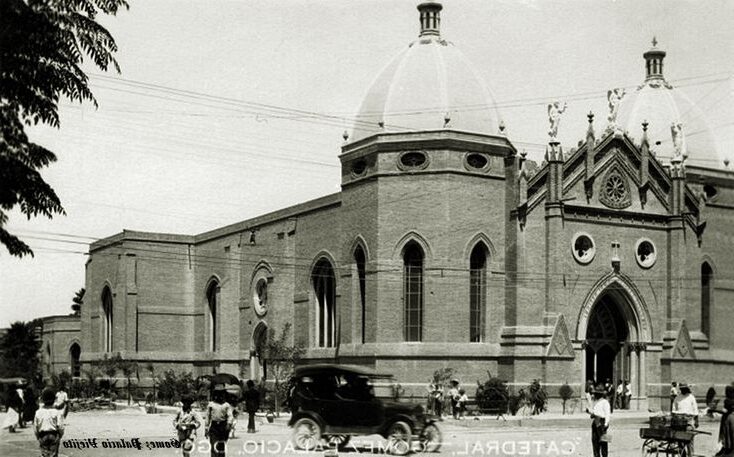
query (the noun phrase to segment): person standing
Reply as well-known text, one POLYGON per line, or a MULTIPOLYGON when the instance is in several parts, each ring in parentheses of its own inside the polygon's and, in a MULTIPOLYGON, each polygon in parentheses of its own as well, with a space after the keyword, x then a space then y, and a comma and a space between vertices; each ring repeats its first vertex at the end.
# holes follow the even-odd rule
POLYGON ((458 409, 459 419, 464 419, 468 401, 468 397, 464 389, 462 387, 459 391, 458 409))
POLYGON ((734 385, 728 385, 725 389, 724 410, 720 424, 718 441, 721 449, 716 453, 716 457, 734 457, 734 385))
POLYGON ((444 395, 443 390, 443 386, 438 382, 434 384, 434 390, 431 392, 433 405, 435 415, 438 416, 439 420, 443 420, 442 416, 443 410, 444 395))
POLYGON ((256 433, 255 422, 255 415, 260 406, 260 393, 256 388, 253 380, 248 380, 246 384, 247 388, 244 394, 245 408, 248 415, 247 433, 256 433))
MULTIPOLYGON (((675 398, 672 414, 685 416, 688 420, 688 429, 695 430, 698 426, 698 418, 699 412, 697 402, 688 384, 684 382, 679 382, 678 387, 680 394, 675 398)), ((694 438, 692 438, 688 446, 688 456, 694 456, 694 438)))
POLYGON ((626 409, 624 403, 625 396, 624 395, 624 381, 620 380, 616 389, 615 403, 615 407, 619 409, 626 409))
POLYGON ((64 384, 60 384, 59 389, 56 394, 55 402, 53 406, 62 411, 64 419, 66 419, 68 412, 68 394, 66 393, 64 384))
POLYGON ((34 389, 29 385, 24 390, 24 397, 25 401, 23 407, 23 413, 24 421, 29 422, 33 422, 35 414, 39 407, 38 402, 38 398, 34 389))
POLYGON ((459 390, 459 382, 457 379, 453 379, 450 381, 451 387, 448 392, 451 408, 452 416, 454 419, 458 419, 458 401, 460 397, 459 390))
POLYGON ((194 447, 194 443, 196 435, 196 430, 201 426, 203 422, 199 414, 192 409, 192 405, 194 401, 193 397, 186 395, 181 400, 181 408, 174 419, 173 423, 174 427, 177 431, 177 437, 182 449, 183 457, 189 457, 194 447))
POLYGON ((42 393, 42 401, 43 405, 36 413, 33 422, 33 427, 36 438, 38 440, 41 451, 42 457, 57 457, 61 438, 64 432, 63 413, 54 407, 55 396, 55 392, 47 387, 42 393))
POLYGON ((25 423, 25 419, 23 414, 25 403, 24 385, 24 381, 21 380, 18 384, 16 390, 17 395, 20 400, 18 411, 19 418, 18 419, 18 424, 19 428, 24 428, 26 427, 25 423))
POLYGON ((673 409, 674 402, 679 393, 678 388, 677 382, 673 381, 672 383, 671 381, 670 398, 670 410, 672 413, 673 409))
POLYGON ((629 381, 625 379, 624 384, 624 409, 630 409, 632 394, 631 386, 629 381))
POLYGON ((611 380, 611 379, 607 378, 605 383, 604 386, 606 397, 609 402, 610 406, 610 410, 613 412, 614 408, 615 398, 615 389, 611 380))
POLYGON ((225 389, 223 385, 219 385, 214 388, 212 396, 212 400, 208 405, 208 409, 205 436, 209 438, 211 449, 211 457, 225 457, 228 438, 233 421, 232 406, 225 401, 225 389))
POLYGON ((593 398, 592 410, 588 411, 592 420, 592 444, 594 457, 608 457, 608 442, 606 437, 611 417, 611 407, 609 402, 606 398, 607 390, 603 385, 599 384, 592 392, 593 398))
POLYGON ((5 420, 3 424, 3 428, 8 428, 10 433, 15 433, 20 419, 20 411, 23 405, 21 400, 17 393, 17 389, 9 389, 6 396, 5 403, 7 407, 7 412, 5 420))

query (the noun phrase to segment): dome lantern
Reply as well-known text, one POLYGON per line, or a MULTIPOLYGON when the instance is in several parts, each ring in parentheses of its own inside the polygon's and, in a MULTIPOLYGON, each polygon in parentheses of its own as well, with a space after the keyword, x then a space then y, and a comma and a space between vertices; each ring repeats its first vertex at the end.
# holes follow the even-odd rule
POLYGON ((420 13, 420 24, 421 26, 420 37, 429 36, 440 36, 440 12, 443 8, 441 4, 436 2, 427 2, 419 4, 417 8, 420 13))
POLYGON ((646 62, 646 80, 657 79, 664 79, 663 70, 663 60, 666 55, 665 51, 657 48, 657 41, 656 37, 653 37, 652 42, 652 48, 643 54, 643 56, 646 62))

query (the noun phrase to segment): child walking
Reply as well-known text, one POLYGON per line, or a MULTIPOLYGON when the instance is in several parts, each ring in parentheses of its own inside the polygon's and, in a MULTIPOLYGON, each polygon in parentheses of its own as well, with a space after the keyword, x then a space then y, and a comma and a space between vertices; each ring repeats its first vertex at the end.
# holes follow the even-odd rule
POLYGON ((196 434, 196 430, 202 425, 203 421, 199 414, 192 409, 192 405, 194 401, 193 397, 186 395, 181 399, 182 407, 178 412, 174 419, 173 424, 178 434, 178 439, 182 449, 184 457, 189 457, 194 445, 196 434))
POLYGON ((42 401, 43 405, 36 413, 33 422, 35 435, 39 443, 41 451, 43 457, 57 457, 59 448, 60 440, 63 435, 64 430, 63 417, 63 411, 56 409, 54 406, 56 395, 52 389, 47 388, 42 391, 42 401))

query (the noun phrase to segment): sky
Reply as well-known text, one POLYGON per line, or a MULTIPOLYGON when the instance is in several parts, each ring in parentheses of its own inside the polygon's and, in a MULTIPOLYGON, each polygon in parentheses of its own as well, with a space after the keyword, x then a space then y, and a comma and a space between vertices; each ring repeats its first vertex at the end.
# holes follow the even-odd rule
MULTIPOLYGON (((362 99, 381 68, 418 36, 417 0, 354 1, 320 0, 249 1, 197 0, 130 0, 130 10, 99 19, 116 37, 121 74, 105 73, 85 65, 99 107, 60 102, 61 128, 33 127, 30 138, 57 153, 58 161, 43 171, 43 176, 59 194, 67 215, 27 220, 17 211, 11 212, 8 230, 21 236, 35 251, 34 258, 13 259, 0 247, 0 327, 41 316, 69 313, 74 292, 83 286, 89 242, 126 230, 195 234, 340 191, 339 154, 344 130, 349 130, 362 99)), ((606 90, 617 87, 633 88, 644 80, 644 53, 654 35, 667 54, 664 75, 702 110, 723 154, 734 160, 734 1, 634 0, 444 0, 441 33, 467 56, 493 93, 510 140, 533 159, 541 160, 548 126, 546 104, 554 100, 568 100, 558 137, 567 149, 584 138, 589 110, 606 119, 606 90)))

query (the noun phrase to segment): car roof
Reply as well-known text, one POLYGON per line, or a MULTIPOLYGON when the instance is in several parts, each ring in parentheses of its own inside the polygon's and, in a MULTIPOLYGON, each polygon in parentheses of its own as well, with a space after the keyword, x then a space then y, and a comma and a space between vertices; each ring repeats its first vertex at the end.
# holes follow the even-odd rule
POLYGON ((371 368, 357 365, 339 364, 315 364, 296 367, 294 376, 299 377, 326 374, 354 374, 362 376, 375 377, 392 377, 392 375, 384 373, 379 373, 371 368))

